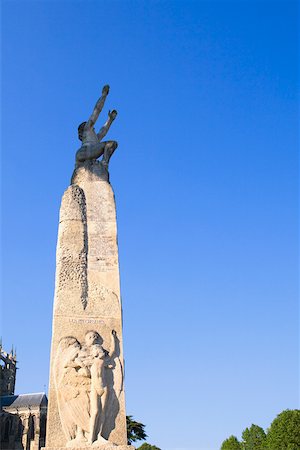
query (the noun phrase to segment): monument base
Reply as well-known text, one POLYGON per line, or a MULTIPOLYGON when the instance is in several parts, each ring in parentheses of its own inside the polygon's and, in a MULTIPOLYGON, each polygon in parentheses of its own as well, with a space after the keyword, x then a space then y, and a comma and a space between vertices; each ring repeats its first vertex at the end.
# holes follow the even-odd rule
MULTIPOLYGON (((135 447, 134 447, 130 445, 117 445, 109 444, 105 444, 100 446, 94 447, 96 446, 82 447, 72 447, 73 449, 80 450, 135 450, 135 447)), ((71 447, 42 447, 41 450, 65 450, 71 447)))

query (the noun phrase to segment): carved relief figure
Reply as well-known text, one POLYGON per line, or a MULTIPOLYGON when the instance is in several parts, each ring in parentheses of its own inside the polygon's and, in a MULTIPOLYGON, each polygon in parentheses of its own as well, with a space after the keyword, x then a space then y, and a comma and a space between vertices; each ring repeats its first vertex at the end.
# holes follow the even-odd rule
POLYGON ((115 358, 120 362, 119 357, 118 338, 116 333, 113 329, 111 348, 109 352, 102 347, 103 339, 96 331, 90 331, 85 334, 85 342, 81 345, 77 339, 71 336, 62 338, 59 344, 54 368, 58 405, 63 430, 68 441, 66 447, 81 447, 93 444, 97 446, 109 442, 108 437, 114 426, 112 415, 116 416, 117 412, 115 400, 118 398, 123 387, 123 373, 122 366, 114 362, 115 358), (112 373, 113 369, 117 369, 116 377, 112 373), (109 430, 104 433, 104 427, 109 430))
POLYGON ((94 126, 103 107, 107 96, 109 92, 109 86, 105 85, 102 90, 102 95, 97 102, 91 115, 87 122, 80 124, 78 128, 78 136, 82 143, 81 147, 76 154, 76 165, 87 160, 95 160, 102 156, 101 164, 107 169, 110 158, 118 145, 116 141, 107 141, 101 142, 107 133, 112 123, 115 119, 118 111, 114 110, 108 113, 108 119, 98 133, 95 132, 94 126))

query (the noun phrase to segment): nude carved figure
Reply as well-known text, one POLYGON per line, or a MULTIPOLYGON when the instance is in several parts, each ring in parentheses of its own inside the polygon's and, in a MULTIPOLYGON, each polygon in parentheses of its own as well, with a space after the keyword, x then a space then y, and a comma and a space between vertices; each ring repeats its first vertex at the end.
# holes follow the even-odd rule
MULTIPOLYGON (((112 329, 110 351, 103 349, 103 340, 97 331, 90 331, 86 333, 84 343, 80 344, 76 338, 69 336, 61 339, 55 365, 55 378, 59 411, 64 432, 66 436, 68 448, 84 447, 92 445, 96 447, 108 443, 113 444, 103 436, 103 427, 109 425, 111 404, 110 399, 114 391, 118 396, 122 389, 122 382, 112 384, 112 379, 109 372, 117 367, 122 372, 122 368, 115 363, 116 353, 116 346, 118 339, 116 331, 112 329)), ((122 373, 118 374, 117 379, 122 380, 122 373)))

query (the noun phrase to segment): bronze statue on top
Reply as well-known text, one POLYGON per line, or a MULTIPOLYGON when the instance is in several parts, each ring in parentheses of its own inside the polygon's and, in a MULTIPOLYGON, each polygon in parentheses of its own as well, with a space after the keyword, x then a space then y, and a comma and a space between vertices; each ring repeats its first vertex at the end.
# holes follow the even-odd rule
POLYGON ((82 141, 82 145, 76 154, 76 166, 88 160, 96 160, 103 155, 101 163, 106 170, 108 167, 109 161, 118 144, 116 141, 107 141, 101 142, 101 141, 107 133, 112 123, 115 119, 117 115, 117 110, 109 111, 107 121, 97 134, 95 131, 94 126, 103 107, 107 96, 109 92, 109 86, 105 85, 102 90, 102 95, 97 102, 94 108, 93 112, 88 121, 79 125, 78 130, 78 138, 82 141))

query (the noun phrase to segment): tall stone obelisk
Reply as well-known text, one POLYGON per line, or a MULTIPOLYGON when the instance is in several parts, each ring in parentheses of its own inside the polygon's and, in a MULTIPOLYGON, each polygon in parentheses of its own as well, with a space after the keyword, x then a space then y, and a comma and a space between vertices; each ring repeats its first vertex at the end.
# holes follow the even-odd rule
POLYGON ((79 126, 79 138, 83 143, 76 155, 76 164, 70 185, 63 195, 60 212, 56 262, 56 274, 51 355, 49 397, 46 443, 46 450, 71 448, 132 449, 127 443, 125 404, 124 395, 124 368, 122 348, 122 313, 120 293, 115 201, 113 191, 109 182, 108 167, 109 160, 117 145, 115 141, 101 142, 118 112, 110 111, 108 119, 97 135, 94 126, 110 88, 105 85, 100 97, 89 120, 79 126), (96 159, 103 155, 101 162, 96 159))

